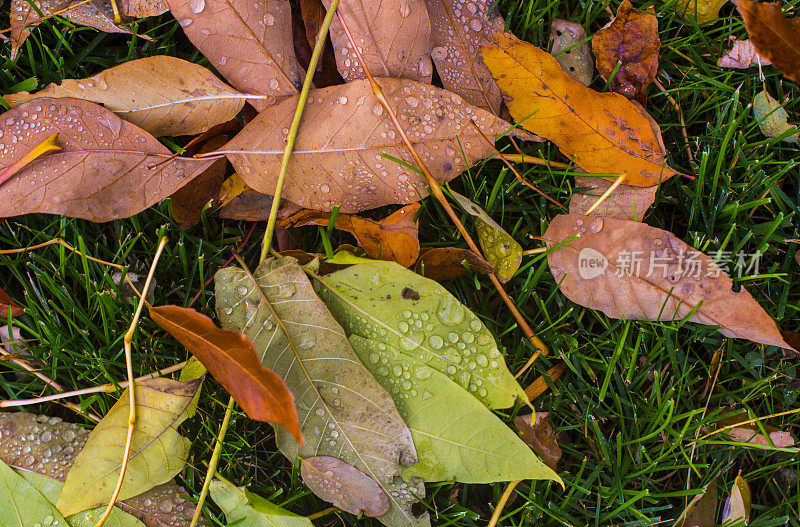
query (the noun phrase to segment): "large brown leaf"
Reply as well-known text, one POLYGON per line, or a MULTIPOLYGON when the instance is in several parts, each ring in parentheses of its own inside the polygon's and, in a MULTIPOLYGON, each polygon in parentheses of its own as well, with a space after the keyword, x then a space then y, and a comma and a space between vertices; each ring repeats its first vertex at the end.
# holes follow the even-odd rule
POLYGON ((523 127, 556 143, 561 151, 588 172, 599 173, 627 172, 625 183, 636 186, 652 186, 679 173, 667 166, 659 127, 639 105, 618 94, 596 92, 569 77, 554 58, 542 50, 505 32, 500 37, 499 44, 483 48, 484 58, 503 92, 509 96, 507 103, 512 116, 523 127))
MULTIPOLYGON (((327 211, 340 204, 343 213, 353 213, 390 204, 405 204, 417 201, 427 194, 425 177, 383 156, 393 156, 414 167, 414 162, 389 118, 375 98, 367 80, 359 80, 344 85, 311 91, 300 126, 298 137, 289 165, 283 197, 306 208, 327 211)), ((491 155, 493 151, 470 123, 473 119, 488 137, 497 137, 512 126, 484 110, 471 106, 456 95, 442 89, 408 80, 383 78, 378 81, 401 124, 432 174, 440 181, 449 181, 477 160, 491 155)), ((262 193, 273 195, 288 132, 298 98, 292 97, 264 111, 223 148, 238 173, 249 186, 262 193)))
POLYGON ((571 300, 585 307, 598 310, 615 319, 678 320, 686 317, 688 321, 719 326, 719 331, 727 337, 748 339, 763 344, 788 348, 774 322, 746 290, 732 291, 733 282, 712 259, 689 246, 668 232, 633 221, 571 214, 557 216, 550 224, 544 236, 549 248, 576 236, 580 236, 548 255, 548 264, 562 292, 571 300))
MULTIPOLYGON (((337 10, 357 44, 368 69, 373 76, 411 79, 419 82, 430 83, 432 75, 430 52, 431 23, 423 0, 341 0, 337 10)), ((339 71, 346 82, 367 77, 351 45, 339 19, 335 17, 329 29, 339 71)), ((330 0, 322 0, 327 9, 330 5, 330 0)))
POLYGON ((502 95, 491 73, 484 63, 480 51, 482 47, 496 42, 493 34, 504 29, 504 20, 494 8, 495 1, 486 0, 425 0, 431 23, 432 57, 444 88, 458 94, 468 102, 498 115, 502 104, 502 95))
POLYGON ((750 0, 737 0, 737 8, 745 22, 746 28, 758 54, 770 61, 777 68, 790 80, 800 81, 800 18, 784 19, 780 3, 757 3, 750 0))
POLYGON ((4 97, 12 107, 42 97, 62 98, 69 97, 91 101, 102 105, 126 120, 141 127, 156 136, 171 136, 199 134, 216 125, 233 119, 244 105, 245 100, 241 94, 218 79, 206 68, 177 58, 166 56, 155 56, 126 62, 85 79, 66 79, 59 85, 54 83, 35 93, 19 92, 4 97))
POLYGON ((209 60, 220 73, 237 89, 250 94, 265 94, 271 97, 266 100, 253 100, 252 103, 259 111, 283 97, 297 93, 303 77, 303 72, 298 63, 293 48, 291 15, 289 2, 282 0, 168 0, 170 11, 179 22, 188 38, 209 60))
POLYGON ((69 98, 54 99, 42 98, 22 105, 3 114, 0 120, 0 171, 14 163, 46 138, 56 134, 62 150, 39 158, 29 164, 0 186, 0 218, 38 212, 58 214, 101 222, 132 216, 170 195, 209 166, 214 161, 185 158, 171 158, 171 152, 146 131, 121 119, 112 112, 90 102, 69 98))

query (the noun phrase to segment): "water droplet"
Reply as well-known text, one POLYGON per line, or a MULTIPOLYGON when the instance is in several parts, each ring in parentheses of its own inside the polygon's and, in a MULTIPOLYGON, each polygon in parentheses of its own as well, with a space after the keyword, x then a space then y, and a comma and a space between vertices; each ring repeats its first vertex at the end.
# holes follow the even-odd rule
POLYGON ((436 350, 440 349, 443 347, 444 343, 443 339, 439 336, 438 335, 434 335, 429 338, 429 341, 430 347, 436 350))
POLYGON ((224 308, 223 311, 225 314, 230 315, 232 312, 232 308, 230 307, 226 307, 228 308, 224 308))
POLYGON ((590 225, 590 229, 593 233, 597 233, 601 231, 603 227, 604 223, 604 222, 603 218, 595 218, 590 225))
POLYGON ((470 21, 470 28, 477 32, 481 30, 482 28, 482 24, 480 20, 476 18, 470 21))
POLYGON ((377 116, 381 116, 383 113, 383 108, 381 104, 380 103, 376 103, 373 107, 372 109, 372 113, 377 116))
POLYGON ((271 90, 278 90, 280 86, 279 82, 277 78, 274 78, 270 80, 268 85, 271 90))
POLYGON ((325 410, 322 408, 317 408, 315 412, 317 416, 324 416, 325 414, 325 410))
POLYGON ((446 58, 448 54, 446 47, 434 47, 431 52, 431 58, 437 61, 446 58))
POLYGON ((269 13, 267 13, 264 20, 266 26, 270 26, 274 25, 275 19, 273 15, 269 13))
POLYGON ((369 360, 371 364, 376 364, 379 362, 380 358, 380 356, 376 353, 371 353, 369 357, 369 360))
POLYGON ((188 4, 190 9, 193 13, 198 14, 204 10, 205 6, 205 0, 189 0, 188 4))
POLYGON ((416 97, 410 96, 412 97, 407 97, 405 100, 408 105, 412 107, 416 107, 419 105, 419 101, 416 97))
POLYGON ((171 512, 174 506, 171 500, 167 499, 164 499, 161 503, 159 507, 163 512, 171 512))
POLYGON ((464 308, 453 296, 445 296, 440 302, 436 313, 441 322, 446 325, 456 325, 462 321, 464 317, 464 308))
POLYGON ((399 12, 401 16, 401 17, 405 18, 409 16, 411 11, 410 0, 402 0, 401 3, 399 12))
POLYGON ((242 296, 247 295, 248 293, 248 288, 245 286, 239 286, 237 290, 238 294, 242 296))
POLYGON ((185 28, 193 23, 193 20, 189 18, 184 18, 179 21, 180 26, 185 28))
POLYGON ((295 292, 295 286, 291 282, 286 284, 282 284, 280 285, 276 296, 279 298, 288 298, 292 296, 295 292))
POLYGON ((348 101, 347 97, 343 96, 342 95, 339 99, 339 103, 343 105, 344 105, 348 103, 348 101))

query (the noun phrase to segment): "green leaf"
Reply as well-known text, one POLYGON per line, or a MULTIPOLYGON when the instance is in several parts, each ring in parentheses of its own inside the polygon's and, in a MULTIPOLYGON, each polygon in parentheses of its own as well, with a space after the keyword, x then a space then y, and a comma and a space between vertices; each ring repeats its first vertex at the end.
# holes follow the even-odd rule
POLYGON ((397 411, 391 397, 369 373, 351 347, 343 331, 317 296, 307 278, 295 259, 284 257, 264 261, 253 274, 261 287, 256 287, 245 271, 237 268, 221 269, 216 276, 216 310, 223 327, 241 332, 250 338, 261 357, 262 363, 282 377, 296 398, 297 411, 306 443, 301 448, 282 426, 275 429, 278 447, 288 459, 327 456, 336 457, 354 466, 378 482, 391 499, 391 510, 379 518, 385 524, 395 526, 429 525, 428 516, 418 519, 411 513, 411 505, 417 501, 415 496, 425 496, 422 481, 402 482, 400 471, 418 461, 411 434, 397 411), (281 320, 276 320, 269 308, 270 303, 281 320))
MULTIPOLYGON (((171 479, 183 468, 192 442, 177 432, 177 428, 188 416, 188 409, 201 385, 201 379, 186 383, 163 378, 154 378, 136 383, 136 422, 129 461, 119 499, 123 500, 137 495, 171 479)), ((111 496, 118 481, 126 437, 129 408, 129 396, 127 388, 118 401, 91 433, 85 446, 76 459, 68 474, 57 504, 61 513, 69 515, 107 503, 111 496)))
POLYGON ((518 399, 527 401, 524 392, 506 367, 504 360, 491 334, 481 321, 442 286, 392 262, 373 261, 368 263, 361 263, 321 277, 315 276, 320 285, 319 294, 348 334, 379 341, 442 373, 468 391, 490 409, 511 407, 518 399))
POLYGON ((66 525, 66 521, 53 504, 48 501, 35 487, 24 478, 18 474, 5 463, 0 460, 0 521, 3 527, 36 527, 58 525, 66 525))
POLYGON ((218 480, 213 480, 210 485, 210 493, 213 500, 222 510, 226 517, 228 526, 235 523, 236 527, 313 527, 312 522, 305 517, 296 515, 244 489, 231 486, 218 480))
POLYGON ((486 483, 527 479, 551 479, 563 483, 553 470, 546 466, 517 435, 479 401, 451 379, 410 355, 376 340, 362 338, 353 334, 350 339, 354 349, 383 386, 393 395, 399 412, 411 430, 420 461, 403 472, 404 477, 418 477, 428 482, 456 480, 465 483, 486 483), (407 373, 410 379, 403 381, 407 373))

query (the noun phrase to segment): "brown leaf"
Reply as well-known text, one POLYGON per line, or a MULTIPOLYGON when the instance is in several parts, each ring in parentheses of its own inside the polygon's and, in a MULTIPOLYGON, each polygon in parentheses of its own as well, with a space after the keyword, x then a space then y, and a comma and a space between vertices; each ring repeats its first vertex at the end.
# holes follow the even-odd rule
POLYGON ((718 490, 716 486, 716 476, 703 490, 703 492, 695 496, 682 513, 678 520, 673 525, 673 527, 716 527, 716 512, 718 504, 718 490))
POLYGON ((697 323, 720 326, 719 331, 728 338, 744 338, 767 345, 787 348, 774 322, 744 288, 735 294, 732 290, 733 282, 712 259, 689 246, 669 232, 636 222, 611 218, 558 215, 552 220, 544 236, 549 247, 578 235, 576 239, 548 254, 548 264, 562 292, 571 300, 585 307, 600 310, 611 318, 649 320, 686 320, 697 323))
POLYGON ((467 249, 452 247, 442 247, 438 248, 423 248, 414 268, 415 272, 437 282, 442 282, 466 275, 470 269, 481 274, 490 274, 494 271, 494 267, 481 257, 467 249))
POLYGON ((212 376, 230 393, 251 419, 280 424, 293 434, 296 440, 302 444, 303 440, 294 403, 294 397, 282 379, 276 374, 262 365, 251 341, 245 336, 235 331, 218 328, 211 319, 192 309, 169 305, 150 308, 150 316, 160 326, 172 335, 202 362, 212 376))
MULTIPOLYGON (((415 217, 420 208, 419 203, 413 203, 402 208, 379 222, 347 214, 338 214, 335 223, 335 228, 352 233, 356 238, 359 244, 370 258, 397 262, 405 267, 409 267, 416 261, 420 251, 418 236, 418 228, 415 217)), ((327 226, 330 220, 330 213, 304 209, 278 222, 281 227, 296 227, 309 224, 327 226)))
POLYGON ((514 421, 515 426, 522 432, 522 438, 540 457, 545 464, 553 470, 557 470, 556 466, 562 455, 562 451, 557 442, 556 437, 549 423, 549 412, 537 412, 530 414, 516 417, 514 421))
POLYGON ((369 517, 378 517, 386 513, 390 507, 389 497, 377 482, 353 466, 337 458, 328 456, 319 456, 303 459, 300 466, 302 478, 305 484, 319 497, 334 504, 338 508, 355 515, 363 514, 369 517))
POLYGON ((166 56, 155 56, 126 62, 85 79, 66 79, 59 85, 54 83, 35 93, 21 92, 4 96, 12 107, 43 97, 71 97, 101 104, 127 121, 141 127, 156 136, 174 136, 199 134, 214 126, 234 118, 243 107, 245 101, 240 93, 219 80, 206 68, 177 58, 166 56))
POLYGON ((0 171, 22 157, 45 138, 58 133, 58 143, 64 149, 38 159, 28 165, 0 187, 0 218, 38 212, 64 215, 100 222, 132 216, 169 196, 209 166, 213 161, 178 157, 174 158, 169 150, 144 130, 121 119, 112 112, 90 102, 69 98, 52 99, 42 98, 24 104, 3 114, 0 143, 0 171))
MULTIPOLYGON (((626 220, 642 221, 645 214, 654 201, 659 186, 645 187, 637 187, 623 184, 619 186, 593 211, 592 215, 603 216, 626 220)), ((569 214, 583 215, 612 184, 612 183, 604 179, 595 177, 575 177, 575 186, 576 190, 572 195, 569 205, 569 214)))
MULTIPOLYGON (((431 83, 432 71, 430 53, 431 24, 423 0, 385 0, 379 1, 341 0, 337 9, 337 17, 333 19, 330 29, 330 35, 339 72, 346 82, 367 78, 363 68, 351 46, 338 17, 343 19, 359 49, 367 67, 373 76, 380 77, 405 78, 425 83, 431 83)), ((330 5, 330 0, 322 0, 327 9, 330 5)))
MULTIPOLYGON (((290 161, 283 196, 305 208, 327 211, 340 204, 342 213, 353 213, 390 204, 405 204, 418 201, 426 195, 426 181, 424 177, 383 156, 388 155, 414 166, 414 162, 389 118, 375 99, 368 80, 359 80, 344 85, 311 91, 301 122, 296 145, 290 161)), ((474 120, 487 136, 495 137, 509 129, 510 125, 484 110, 470 106, 456 95, 436 87, 402 79, 377 79, 384 93, 408 136, 434 176, 441 182, 451 180, 465 169, 462 150, 468 166, 494 152, 468 121, 474 120)), ((264 111, 223 148, 239 175, 251 188, 266 194, 273 194, 289 128, 298 98, 292 97, 264 111)))
POLYGON ((291 16, 289 3, 281 0, 167 0, 171 12, 181 25, 186 36, 208 59, 211 63, 234 87, 249 94, 265 94, 270 97, 266 100, 251 100, 251 104, 261 110, 281 99, 296 93, 302 81, 304 74, 297 61, 293 47, 291 16))
POLYGON ((721 67, 744 69, 754 66, 760 66, 771 65, 770 61, 759 55, 756 51, 752 40, 738 40, 731 35, 732 49, 728 51, 718 59, 717 65, 721 67))
POLYGON ((161 15, 169 10, 166 0, 118 0, 118 4, 121 11, 128 16, 135 18, 143 18, 161 15))
MULTIPOLYGON (((226 204, 221 207, 219 214, 220 218, 248 221, 267 221, 269 216, 270 210, 272 205, 273 197, 256 191, 247 187, 243 191, 232 198, 226 204)), ((299 206, 286 200, 282 200, 278 212, 277 219, 282 220, 303 209, 299 206)))
POLYGON ((461 96, 469 103, 500 116, 502 102, 502 94, 490 72, 484 63, 480 51, 482 47, 496 42, 493 34, 504 29, 504 20, 494 7, 495 2, 491 0, 425 0, 431 23, 432 58, 444 88, 461 96))
MULTIPOLYGON (((311 58, 318 33, 326 13, 325 7, 320 0, 301 0, 299 9, 292 9, 294 47, 300 66, 307 70, 311 58)), ((343 80, 338 71, 334 51, 330 42, 327 38, 313 78, 313 87, 320 88, 341 84, 343 80)))
POLYGON ((659 127, 639 105, 618 94, 596 92, 571 79, 561 68, 557 61, 544 51, 509 34, 502 34, 499 45, 483 48, 484 58, 503 92, 509 96, 507 103, 512 116, 523 127, 556 143, 561 151, 588 172, 599 173, 627 172, 625 184, 637 186, 653 186, 679 173, 667 166, 659 127))
POLYGON ((588 87, 594 77, 594 65, 588 43, 586 31, 580 24, 560 19, 554 19, 551 25, 550 38, 553 42, 551 54, 559 63, 564 71, 573 79, 588 87))
POLYGON ((767 447, 771 447, 770 440, 775 447, 781 448, 793 447, 796 443, 791 434, 764 423, 761 424, 769 439, 763 434, 761 429, 756 422, 750 422, 750 415, 745 411, 731 410, 716 422, 717 426, 722 428, 734 425, 739 425, 724 431, 723 433, 730 436, 731 440, 740 442, 753 444, 767 447))
POLYGON ((658 68, 658 57, 661 43, 658 34, 658 23, 651 5, 647 13, 641 13, 635 10, 629 0, 623 0, 614 19, 608 27, 599 30, 592 36, 592 46, 596 59, 597 67, 604 79, 608 80, 613 75, 609 88, 613 91, 621 94, 630 99, 635 99, 643 105, 646 105, 646 88, 655 79, 658 68))
MULTIPOLYGON (((221 186, 225 180, 227 161, 224 157, 214 161, 211 166, 171 196, 173 218, 183 230, 191 228, 198 223, 205 205, 219 196, 221 186)), ((215 137, 208 141, 199 149, 200 153, 212 152, 227 142, 228 136, 221 135, 215 137)))
POLYGON ((742 16, 748 33, 758 54, 767 59, 790 80, 800 81, 800 18, 784 19, 780 3, 757 3, 750 0, 736 0, 737 9, 742 16))
POLYGON ((3 320, 7 319, 9 315, 15 318, 21 316, 25 312, 25 308, 22 307, 15 303, 7 293, 0 288, 0 319, 3 320))

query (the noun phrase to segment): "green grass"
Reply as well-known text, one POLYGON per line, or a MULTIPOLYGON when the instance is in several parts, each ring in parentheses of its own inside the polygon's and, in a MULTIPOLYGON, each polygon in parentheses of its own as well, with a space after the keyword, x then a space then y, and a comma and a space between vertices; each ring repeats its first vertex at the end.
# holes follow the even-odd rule
MULTIPOLYGON (((538 362, 520 381, 526 385, 561 359, 569 368, 535 404, 549 413, 564 453, 558 468, 567 489, 545 483, 520 483, 505 510, 501 525, 671 525, 689 499, 716 476, 723 500, 739 470, 753 489, 753 526, 800 525, 800 462, 795 450, 773 451, 724 441, 720 435, 694 442, 714 426, 723 407, 736 406, 761 417, 797 407, 798 376, 795 361, 773 348, 723 338, 716 330, 689 323, 622 322, 573 304, 559 292, 543 256, 528 259, 506 288, 554 353, 538 362), (712 354, 724 348, 719 380, 708 402, 700 397, 706 383, 712 354)), ((761 85, 757 70, 721 70, 715 63, 730 34, 744 38, 745 30, 732 5, 724 6, 721 20, 701 29, 676 17, 669 2, 650 2, 659 17, 662 47, 658 79, 682 108, 694 160, 687 158, 677 114, 664 93, 650 87, 648 110, 661 126, 671 167, 697 175, 696 182, 675 177, 664 184, 644 221, 667 230, 709 254, 719 251, 763 251, 759 275, 740 280, 784 330, 799 330, 800 284, 794 253, 799 247, 786 239, 799 238, 796 216, 800 202, 796 146, 766 139, 755 124, 749 104, 761 85)), ((0 285, 27 307, 27 313, 13 322, 23 330, 31 356, 45 374, 71 389, 125 380, 122 337, 131 319, 134 307, 114 297, 113 270, 53 246, 27 254, 0 257, 0 285)), ((92 256, 119 263, 142 275, 147 271, 160 234, 171 239, 157 269, 156 304, 188 305, 199 291, 196 309, 213 316, 213 290, 203 286, 250 230, 249 223, 222 220, 211 210, 198 226, 184 233, 174 224, 167 201, 131 219, 101 224, 43 215, 31 215, 0 222, 0 249, 19 248, 60 237, 92 256)), ((167 15, 138 22, 137 31, 153 37, 152 41, 101 33, 60 20, 48 22, 33 32, 15 64, 5 59, 0 75, 3 94, 22 83, 39 85, 85 76, 127 60, 163 53, 209 65, 184 37, 177 23, 167 15)), ((302 515, 327 508, 300 482, 298 469, 277 452, 271 427, 235 414, 220 463, 222 475, 302 515)), ((497 160, 476 165, 452 185, 482 206, 527 248, 538 246, 526 234, 541 235, 558 210, 539 195, 519 185, 497 160)), ((580 22, 592 33, 607 22, 606 2, 525 0, 502 0, 499 5, 511 30, 524 39, 546 46, 551 19, 561 17, 580 22)), ((488 281, 468 276, 446 286, 481 317, 505 349, 509 369, 516 372, 532 352, 488 281)), ((436 525, 484 526, 505 486, 442 483, 429 485, 426 501, 436 525)), ((198 494, 228 396, 211 380, 205 385, 198 415, 182 427, 188 437, 195 438, 187 469, 179 477, 193 496, 198 494)), ((134 341, 135 373, 143 374, 188 358, 186 351, 145 316, 134 341)), ((420 216, 420 238, 425 246, 464 245, 441 208, 428 198, 420 216)), ((520 165, 521 174, 562 203, 567 203, 574 186, 573 172, 520 165)), ((0 398, 15 399, 53 392, 30 374, 19 379, 8 372, 20 369, 7 362, 0 365, 0 398)), ((799 88, 767 66, 764 83, 794 117, 800 116, 799 88)), ((26 408, 88 425, 90 421, 56 403, 26 408)), ((322 253, 322 241, 314 227, 296 232, 298 247, 322 253)), ((375 521, 338 513, 316 521, 318 525, 378 525, 375 521)), ((103 415, 116 397, 95 395, 75 400, 82 406, 103 415)), ((264 224, 258 224, 243 255, 252 263, 257 259, 264 224)), ((767 420, 768 424, 797 435, 800 415, 767 420)), ((545 144, 526 145, 533 155, 564 161, 554 146, 545 144)), ((219 511, 211 504, 212 523, 222 525, 219 511)), ((353 240, 338 231, 333 246, 353 240)), ((602 89, 604 82, 597 76, 592 87, 602 89)))

